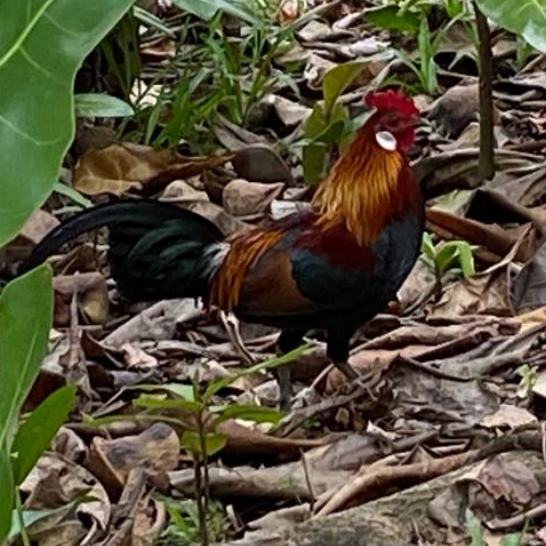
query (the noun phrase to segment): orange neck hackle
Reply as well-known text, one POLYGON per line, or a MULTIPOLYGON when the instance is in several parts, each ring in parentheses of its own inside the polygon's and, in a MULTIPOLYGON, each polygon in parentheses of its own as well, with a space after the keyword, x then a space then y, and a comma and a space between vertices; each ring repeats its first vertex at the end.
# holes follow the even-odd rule
POLYGON ((374 128, 375 115, 360 129, 355 138, 336 163, 327 177, 319 186, 313 199, 313 204, 320 214, 317 224, 325 230, 343 222, 360 246, 373 243, 385 225, 406 208, 413 197, 406 157, 398 150, 386 150, 377 143, 374 128))

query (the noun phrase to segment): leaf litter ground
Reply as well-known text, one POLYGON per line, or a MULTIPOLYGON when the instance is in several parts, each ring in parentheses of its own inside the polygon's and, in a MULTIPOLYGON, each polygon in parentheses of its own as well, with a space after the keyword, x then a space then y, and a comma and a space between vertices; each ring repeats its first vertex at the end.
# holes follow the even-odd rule
MULTIPOLYGON (((218 431, 227 443, 209 462, 213 538, 239 540, 238 544, 284 544, 314 536, 322 544, 334 544, 328 533, 371 536, 369 544, 467 544, 470 510, 483 524, 484 544, 498 544, 502 535, 522 528, 529 518, 523 544, 543 544, 545 535, 544 469, 541 461, 546 383, 546 254, 544 249, 546 169, 542 152, 546 88, 544 56, 533 54, 524 67, 515 65, 515 39, 500 33, 494 52, 497 65, 494 93, 496 102, 497 176, 483 185, 478 176, 478 92, 474 57, 455 58, 461 47, 461 32, 447 35, 438 55, 440 85, 437 97, 416 96, 425 118, 413 156, 414 169, 428 199, 427 230, 438 241, 464 240, 473 245, 476 274, 466 279, 454 270, 438 285, 436 277, 421 258, 393 304, 357 333, 349 361, 366 378, 365 388, 348 391, 343 377, 329 367, 320 334, 310 336, 311 348, 290 364, 296 389, 292 412, 276 427, 235 418, 220 423, 218 431)), ((192 459, 180 448, 183 426, 147 421, 132 404, 139 384, 208 383, 274 356, 276 332, 219 314, 208 315, 198 302, 183 300, 131 306, 119 300, 108 274, 102 233, 54 259, 56 306, 50 351, 25 408, 30 409, 67 381, 79 387, 78 407, 22 487, 26 510, 46 510, 30 529, 38 544, 154 544, 186 540, 196 525, 194 505, 195 475, 192 459), (100 418, 125 415, 96 429, 82 418, 88 414, 100 418), (180 514, 190 529, 185 536, 180 514)), ((366 87, 393 77, 412 85, 413 77, 394 52, 401 38, 366 23, 366 11, 341 1, 319 6, 323 19, 304 25, 288 54, 302 62, 295 78, 302 96, 283 86, 265 96, 253 119, 253 131, 219 119, 214 132, 220 155, 195 157, 124 141, 115 143, 107 128, 91 124, 82 129, 68 161, 72 187, 97 202, 110 195, 153 196, 185 206, 210 218, 227 233, 307 205, 309 190, 300 184, 299 150, 286 152, 311 110, 324 73, 347 60, 363 61, 364 70, 340 99, 355 110, 366 87), (275 126, 276 136, 261 129, 275 126)), ((57 194, 28 222, 20 237, 3 252, 2 262, 8 269, 63 216, 70 201, 57 194)), ((213 402, 274 407, 279 392, 270 372, 240 377, 213 402)), ((168 39, 154 37, 142 44, 143 53, 154 60, 143 67, 143 77, 173 48, 168 39)), ((282 14, 287 22, 297 16, 297 7, 285 5, 282 14)))

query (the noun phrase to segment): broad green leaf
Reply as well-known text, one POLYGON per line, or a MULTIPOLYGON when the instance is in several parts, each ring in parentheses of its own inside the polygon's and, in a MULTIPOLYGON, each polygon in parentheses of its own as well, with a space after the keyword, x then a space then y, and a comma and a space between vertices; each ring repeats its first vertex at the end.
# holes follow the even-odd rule
MULTIPOLYGON (((191 453, 203 457, 203 451, 201 443, 201 438, 197 432, 189 431, 185 431, 182 436, 180 443, 182 448, 191 453)), ((205 437, 205 448, 207 457, 212 456, 224 448, 227 442, 227 439, 225 435, 217 433, 207 433, 205 437)))
POLYGON ((328 148, 326 144, 322 142, 317 141, 304 146, 302 153, 302 163, 304 174, 304 179, 306 184, 310 185, 318 183, 322 179, 325 168, 325 164, 328 148))
POLYGON ((75 101, 75 111, 77 116, 82 117, 126 117, 134 115, 134 111, 131 105, 116 97, 105 94, 97 93, 83 93, 74 95, 75 101))
POLYGON ((316 103, 311 113, 307 119, 305 123, 304 134, 306 138, 314 139, 320 135, 325 129, 327 125, 327 121, 325 112, 322 103, 316 103))
POLYGON ((393 30, 403 32, 410 32, 417 33, 420 25, 420 17, 416 13, 409 11, 402 12, 399 7, 392 4, 373 9, 367 10, 365 14, 367 20, 373 24, 387 30, 393 30))
POLYGON ((16 484, 21 484, 42 454, 49 446, 53 438, 64 422, 72 407, 75 398, 76 390, 74 386, 65 386, 52 393, 33 411, 19 427, 14 439, 11 449, 13 460, 13 473, 16 484))
POLYGON ((477 0, 477 4, 483 13, 492 20, 501 26, 514 33, 520 35, 534 47, 544 53, 546 53, 546 4, 545 0, 477 0))
POLYGON ((302 153, 302 162, 304 173, 304 179, 307 184, 313 184, 321 181, 325 173, 325 163, 329 152, 334 146, 339 144, 344 134, 349 121, 347 109, 342 104, 335 104, 332 110, 328 122, 320 118, 324 114, 321 105, 316 105, 314 110, 309 119, 309 125, 306 126, 305 135, 308 138, 314 135, 313 140, 304 146, 302 153))
POLYGON ((15 501, 14 495, 15 489, 9 452, 5 443, 0 443, 0 532, 0 544, 3 544, 10 531, 12 523, 12 512, 15 501))
POLYGON ((349 86, 364 67, 366 63, 362 61, 352 61, 335 67, 328 71, 324 77, 322 86, 323 90, 323 95, 325 103, 326 119, 329 119, 338 98, 349 86))
POLYGON ((2 192, 0 207, 0 246, 13 239, 33 210, 43 203, 50 193, 58 176, 62 160, 71 142, 74 132, 73 82, 75 74, 82 61, 133 3, 133 0, 48 0, 18 1, 1 0, 0 5, 0 20, 2 24, 0 35, 0 138, 2 145, 2 159, 0 163, 0 185, 2 192))
POLYGON ((173 3, 183 10, 193 14, 207 21, 212 19, 218 11, 222 11, 233 16, 252 24, 258 24, 259 20, 245 4, 237 0, 173 0, 173 3))
POLYGON ((468 278, 475 274, 475 268, 474 259, 471 246, 467 242, 463 242, 460 243, 458 248, 459 252, 459 262, 464 276, 468 278))
POLYGON ((284 414, 272 408, 262 406, 242 405, 235 406, 229 406, 214 408, 210 410, 218 416, 214 421, 215 425, 228 419, 242 419, 256 422, 257 423, 278 423, 284 416, 284 414))
POLYGON ((433 260, 435 256, 435 248, 430 235, 428 232, 424 232, 422 239, 421 248, 421 252, 433 260))
POLYGON ((41 363, 47 349, 53 310, 53 299, 50 267, 44 265, 9 283, 4 289, 0 298, 0 386, 3 394, 0 398, 0 446, 10 446, 21 406, 38 374, 41 363))
POLYGON ((439 272, 443 274, 447 271, 454 261, 458 254, 458 246, 448 243, 446 243, 437 250, 435 260, 436 266, 439 272))

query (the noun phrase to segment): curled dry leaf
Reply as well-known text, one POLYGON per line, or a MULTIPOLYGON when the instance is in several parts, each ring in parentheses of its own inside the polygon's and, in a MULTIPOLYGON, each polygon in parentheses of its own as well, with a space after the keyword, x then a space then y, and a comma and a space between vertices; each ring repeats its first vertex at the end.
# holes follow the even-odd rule
POLYGON ((52 450, 63 456, 64 458, 73 462, 80 462, 84 460, 88 452, 88 448, 81 438, 71 429, 63 426, 58 432, 52 443, 52 450))
MULTIPOLYGON (((436 122, 442 134, 449 137, 458 137, 465 128, 473 121, 477 121, 479 117, 479 88, 478 84, 472 84, 468 85, 458 85, 450 88, 431 105, 428 114, 428 118, 436 122)), ((499 118, 499 114, 496 109, 496 120, 498 123, 499 118)))
MULTIPOLYGON (((81 495, 85 494, 96 499, 71 507, 75 514, 70 517, 66 515, 63 520, 77 522, 89 521, 93 523, 89 529, 84 528, 87 537, 80 543, 92 542, 94 535, 100 534, 106 530, 111 516, 111 505, 107 494, 102 484, 87 469, 66 460, 56 453, 50 453, 41 457, 34 468, 21 486, 21 492, 27 496, 24 507, 28 510, 35 510, 57 508, 77 499, 81 495), (77 515, 84 516, 81 520, 77 515)), ((43 532, 58 524, 55 518, 59 516, 54 515, 48 520, 40 520, 39 530, 43 532)))
POLYGON ((253 182, 249 182, 243 179, 235 179, 226 185, 223 192, 223 205, 226 212, 237 217, 254 217, 263 213, 268 209, 271 203, 282 191, 284 187, 284 183, 264 184, 253 182))
POLYGON ((112 440, 95 437, 92 442, 89 455, 88 466, 95 476, 99 476, 108 491, 120 494, 131 470, 137 468, 146 468, 153 474, 161 474, 174 469, 178 466, 180 446, 179 438, 174 429, 163 423, 155 423, 148 429, 136 436, 124 437, 112 440))
POLYGON ((231 155, 205 157, 185 157, 172 150, 155 150, 151 147, 127 143, 113 145, 103 149, 96 150, 90 150, 81 157, 74 170, 73 185, 76 189, 88 195, 109 194, 120 195, 129 190, 143 191, 147 185, 146 194, 162 190, 170 181, 187 178, 201 174, 203 170, 216 167, 225 163, 230 159, 231 155))
POLYGON ((263 183, 272 182, 279 182, 290 183, 292 179, 291 171, 279 154, 270 147, 263 144, 253 144, 242 149, 237 152, 232 159, 233 168, 240 177, 251 182, 259 182, 263 183))
POLYGON ((88 320, 94 324, 101 324, 106 321, 109 311, 109 301, 107 284, 105 279, 102 274, 97 272, 93 273, 84 273, 72 275, 64 275, 58 276, 53 279, 53 285, 55 292, 55 326, 67 326, 70 322, 70 307, 72 299, 75 295, 83 312, 88 320))
POLYGON ((131 546, 152 546, 156 545, 161 533, 165 527, 167 522, 167 516, 164 504, 152 498, 148 497, 141 502, 134 517, 134 523, 132 529, 131 546))
POLYGON ((176 180, 167 186, 162 196, 162 200, 180 203, 188 202, 205 201, 205 202, 209 200, 206 192, 197 189, 184 180, 176 180))

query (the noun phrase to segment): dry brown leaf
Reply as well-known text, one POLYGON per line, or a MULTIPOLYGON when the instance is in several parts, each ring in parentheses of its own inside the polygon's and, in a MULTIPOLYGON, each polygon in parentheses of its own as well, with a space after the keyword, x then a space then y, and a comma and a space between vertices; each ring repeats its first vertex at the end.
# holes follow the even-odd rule
POLYGON ((268 104, 272 105, 276 115, 282 124, 286 127, 294 127, 304 121, 310 114, 312 110, 309 108, 278 95, 272 94, 265 98, 265 100, 268 104))
POLYGON ((533 310, 542 307, 546 305, 546 244, 543 244, 537 251, 530 261, 526 263, 513 280, 512 302, 517 312, 533 310))
POLYGON ((129 343, 121 345, 121 350, 123 353, 125 362, 128 368, 144 369, 149 369, 157 367, 158 364, 157 359, 147 353, 141 348, 129 343))
POLYGON ((284 187, 284 183, 275 183, 263 184, 255 182, 249 182, 243 179, 234 179, 225 186, 223 193, 223 205, 226 212, 237 217, 252 217, 264 213, 269 207, 271 203, 282 191, 284 187))
POLYGON ((292 22, 296 20, 300 15, 300 8, 301 10, 300 0, 279 0, 279 7, 277 13, 277 21, 281 24, 287 24, 292 22))
POLYGON ((482 487, 498 502, 508 502, 514 505, 517 509, 530 503, 539 492, 541 487, 533 472, 522 461, 509 460, 505 456, 501 455, 489 460, 482 466, 478 469, 473 478, 467 476, 467 479, 473 479, 479 482, 482 487))
POLYGON ((253 144, 240 150, 233 156, 232 161, 233 167, 239 177, 251 182, 272 183, 279 182, 290 183, 292 180, 292 175, 290 170, 284 161, 277 152, 267 145, 261 144, 253 144))
POLYGON ((505 428, 514 429, 537 422, 537 418, 524 408, 519 407, 507 404, 501 404, 499 408, 495 413, 485 416, 482 420, 482 425, 487 428, 505 428))
POLYGON ((94 324, 101 324, 105 322, 109 313, 109 303, 108 290, 106 280, 99 272, 85 273, 70 275, 64 275, 58 276, 53 279, 53 286, 55 290, 55 320, 54 324, 57 326, 67 326, 70 322, 70 307, 73 296, 76 295, 77 299, 81 306, 82 310, 89 321, 94 324))
POLYGON ((110 440, 98 437, 94 438, 91 445, 88 462, 88 466, 94 475, 98 476, 108 491, 118 493, 122 490, 132 469, 139 468, 146 468, 155 474, 162 473, 176 468, 178 464, 180 447, 179 439, 174 429, 163 423, 155 423, 148 429, 136 436, 126 437, 110 440))
MULTIPOLYGON (((481 179, 478 168, 479 148, 468 148, 460 150, 451 151, 429 156, 418 161, 414 166, 414 171, 416 179, 424 189, 426 195, 431 197, 446 193, 454 189, 473 189, 481 186, 481 179)), ((512 170, 516 173, 518 168, 530 168, 542 163, 542 159, 536 155, 523 153, 510 150, 497 150, 495 159, 498 172, 512 170)))
POLYGON ((428 314, 429 318, 441 319, 448 319, 462 315, 479 314, 499 316, 513 316, 513 310, 510 303, 509 286, 509 274, 507 266, 495 269, 492 273, 483 273, 457 282, 450 285, 445 289, 439 302, 432 305, 428 314))
POLYGON ((8 244, 0 249, 0 267, 3 269, 13 268, 15 263, 27 259, 30 252, 30 248, 41 240, 47 233, 58 225, 59 221, 48 212, 37 209, 27 220, 18 236, 8 244))
MULTIPOLYGON (((91 540, 95 534, 106 531, 111 515, 111 507, 109 498, 102 484, 86 469, 76 464, 63 459, 59 454, 49 453, 41 457, 37 464, 25 480, 21 487, 22 493, 28 495, 24 508, 30 510, 35 510, 56 508, 64 505, 85 493, 97 500, 86 502, 72 508, 75 515, 84 516, 80 521, 88 521, 92 523, 87 531, 87 538, 81 541, 91 540)), ((36 532, 45 531, 58 524, 58 514, 54 514, 49 518, 42 520, 36 524, 36 532)))
POLYGON ((456 137, 467 127, 469 123, 478 119, 479 111, 479 88, 478 84, 472 84, 470 85, 458 85, 450 88, 431 105, 428 115, 429 119, 434 120, 438 125, 441 133, 449 137, 456 137))
POLYGON ((166 510, 163 503, 152 498, 142 499, 144 500, 140 503, 139 508, 134 516, 134 522, 132 530, 132 535, 131 546, 152 546, 156 545, 162 531, 165 527, 167 522, 167 517, 166 510))
POLYGON ((76 189, 88 195, 109 194, 120 195, 131 189, 142 191, 146 185, 152 185, 147 191, 158 191, 174 180, 188 178, 198 175, 206 169, 213 168, 223 164, 230 159, 231 155, 205 157, 185 157, 172 150, 155 150, 151 147, 127 143, 113 145, 99 150, 90 150, 81 157, 74 170, 73 185, 76 189))
POLYGON ((200 317, 203 308, 192 299, 183 299, 181 300, 165 300, 152 305, 123 324, 102 340, 101 346, 109 350, 120 350, 124 344, 148 340, 156 341, 172 338, 176 332, 177 322, 180 323, 200 317))
MULTIPOLYGON (((300 461, 267 468, 255 469, 251 467, 238 467, 232 470, 225 468, 209 468, 209 475, 211 495, 218 498, 228 498, 241 497, 260 498, 272 500, 281 500, 312 499, 307 478, 309 478, 314 494, 320 494, 332 488, 341 486, 352 474, 348 471, 333 471, 322 469, 315 471, 310 466, 306 477, 306 469, 300 461)), ((186 469, 169 473, 170 484, 174 489, 187 495, 191 494, 195 487, 194 483, 195 477, 193 469, 186 469)))

